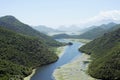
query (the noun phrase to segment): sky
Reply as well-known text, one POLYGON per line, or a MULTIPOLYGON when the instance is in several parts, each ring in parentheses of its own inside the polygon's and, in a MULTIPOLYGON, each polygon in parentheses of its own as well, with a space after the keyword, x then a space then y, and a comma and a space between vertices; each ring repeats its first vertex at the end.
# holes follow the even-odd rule
POLYGON ((7 15, 12 15, 14 16, 21 21, 27 24, 34 26, 40 25, 44 25, 55 28, 56 27, 61 26, 59 25, 64 25, 68 26, 74 24, 81 25, 90 23, 105 18, 115 19, 120 20, 120 0, 0 0, 0 15, 1 17, 7 15))

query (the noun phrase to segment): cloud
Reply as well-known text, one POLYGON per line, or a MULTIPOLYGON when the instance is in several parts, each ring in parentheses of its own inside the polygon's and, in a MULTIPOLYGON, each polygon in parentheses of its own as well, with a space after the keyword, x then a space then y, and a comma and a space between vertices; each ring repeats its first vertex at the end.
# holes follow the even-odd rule
POLYGON ((100 12, 101 13, 96 16, 92 18, 94 19, 92 20, 97 20, 97 21, 105 19, 111 19, 116 20, 120 20, 120 11, 116 10, 112 10, 114 11, 104 11, 100 12))
POLYGON ((80 21, 80 25, 88 26, 95 25, 108 24, 106 23, 113 22, 120 23, 120 10, 113 10, 111 11, 102 11, 97 15, 87 19, 80 21))

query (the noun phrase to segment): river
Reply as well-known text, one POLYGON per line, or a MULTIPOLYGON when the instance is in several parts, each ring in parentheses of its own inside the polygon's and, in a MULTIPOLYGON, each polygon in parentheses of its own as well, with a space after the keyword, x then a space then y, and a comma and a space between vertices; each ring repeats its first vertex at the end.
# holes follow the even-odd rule
MULTIPOLYGON (((59 57, 59 60, 57 62, 44 66, 41 67, 36 70, 36 72, 31 79, 32 80, 54 80, 52 75, 54 70, 59 67, 65 64, 70 62, 72 60, 81 55, 82 53, 78 51, 78 48, 82 46, 83 44, 84 43, 77 42, 73 42, 73 45, 70 45, 66 46, 64 53, 61 57, 60 59, 59 57)), ((57 41, 64 42, 70 42, 67 40, 59 40, 57 41)))

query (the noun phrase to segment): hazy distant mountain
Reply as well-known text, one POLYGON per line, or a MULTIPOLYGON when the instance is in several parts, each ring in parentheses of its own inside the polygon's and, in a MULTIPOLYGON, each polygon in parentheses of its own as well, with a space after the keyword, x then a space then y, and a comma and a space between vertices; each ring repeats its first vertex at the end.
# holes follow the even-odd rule
POLYGON ((32 27, 35 29, 38 31, 39 31, 46 34, 54 32, 59 32, 61 31, 48 27, 43 25, 39 25, 39 26, 32 27))
POLYGON ((79 38, 90 39, 94 39, 103 35, 103 34, 113 30, 119 26, 114 26, 118 24, 114 23, 110 23, 108 24, 103 24, 99 26, 93 26, 87 29, 87 31, 80 35, 79 34, 79 38))
POLYGON ((0 20, 0 26, 6 28, 15 32, 30 36, 36 37, 40 39, 41 40, 42 40, 46 43, 48 44, 46 45, 55 46, 59 45, 61 44, 50 37, 42 33, 41 33, 38 31, 34 29, 28 25, 21 22, 13 16, 3 16, 5 17, 1 17, 0 20))
POLYGON ((108 24, 112 22, 115 23, 119 24, 120 22, 119 20, 116 20, 111 18, 107 18, 101 19, 103 18, 99 19, 98 18, 100 17, 97 18, 98 20, 89 21, 85 23, 81 24, 76 24, 69 26, 65 26, 63 25, 58 27, 58 30, 65 31, 69 32, 70 31, 74 32, 77 31, 85 32, 87 28, 88 29, 89 29, 91 25, 92 27, 94 25, 95 26, 99 26, 103 24, 108 24))
POLYGON ((108 32, 110 32, 114 30, 119 28, 120 26, 117 26, 117 24, 112 22, 108 24, 103 24, 99 26, 92 26, 88 28, 82 30, 84 31, 82 31, 83 33, 79 35, 75 35, 61 34, 57 34, 53 36, 52 37, 56 39, 57 37, 57 39, 60 38, 76 38, 89 39, 94 39, 103 35, 108 32))
POLYGON ((61 26, 60 26, 56 29, 62 31, 71 32, 80 31, 81 29, 82 28, 76 25, 67 26, 67 27, 63 25, 61 26))

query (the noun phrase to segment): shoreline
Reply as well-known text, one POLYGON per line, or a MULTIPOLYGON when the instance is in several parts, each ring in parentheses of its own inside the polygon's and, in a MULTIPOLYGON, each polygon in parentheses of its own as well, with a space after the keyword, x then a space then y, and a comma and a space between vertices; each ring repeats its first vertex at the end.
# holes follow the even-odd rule
MULTIPOLYGON (((61 46, 63 47, 58 47, 55 53, 57 54, 60 59, 64 53, 66 46, 61 46)), ((25 76, 23 80, 30 80, 31 78, 35 73, 37 69, 33 69, 31 74, 26 77, 25 76)))
POLYGON ((83 54, 76 59, 60 67, 56 69, 55 70, 53 73, 54 80, 97 80, 88 75, 86 71, 87 71, 88 67, 88 64, 85 63, 85 61, 91 61, 89 60, 90 56, 83 53, 83 54))
POLYGON ((33 69, 31 74, 24 78, 24 80, 30 80, 31 78, 35 73, 37 69, 33 69))
POLYGON ((58 47, 56 51, 56 55, 57 54, 59 58, 61 58, 65 51, 66 46, 61 46, 63 47, 58 47))
POLYGON ((76 39, 68 38, 70 39, 66 39, 68 40, 76 42, 88 43, 92 40, 88 39, 76 39))

